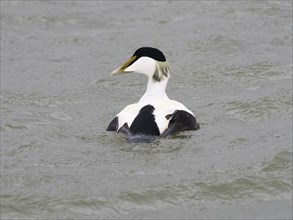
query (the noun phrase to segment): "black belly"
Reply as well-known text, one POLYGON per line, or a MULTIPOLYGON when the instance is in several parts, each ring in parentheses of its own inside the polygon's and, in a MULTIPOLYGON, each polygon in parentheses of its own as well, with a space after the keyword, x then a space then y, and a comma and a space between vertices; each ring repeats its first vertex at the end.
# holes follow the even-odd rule
POLYGON ((134 120, 130 127, 130 131, 134 134, 139 134, 152 135, 159 136, 160 134, 158 127, 155 121, 155 116, 153 115, 154 107, 150 105, 145 105, 139 112, 139 113, 134 120))

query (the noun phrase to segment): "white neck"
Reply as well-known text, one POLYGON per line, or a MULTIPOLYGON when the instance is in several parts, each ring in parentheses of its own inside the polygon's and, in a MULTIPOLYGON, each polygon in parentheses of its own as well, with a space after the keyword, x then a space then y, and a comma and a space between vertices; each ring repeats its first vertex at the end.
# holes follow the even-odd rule
POLYGON ((164 99, 168 98, 165 91, 168 82, 168 78, 166 78, 159 82, 154 81, 151 76, 148 77, 148 82, 146 91, 139 101, 140 102, 142 102, 150 100, 157 100, 164 99))

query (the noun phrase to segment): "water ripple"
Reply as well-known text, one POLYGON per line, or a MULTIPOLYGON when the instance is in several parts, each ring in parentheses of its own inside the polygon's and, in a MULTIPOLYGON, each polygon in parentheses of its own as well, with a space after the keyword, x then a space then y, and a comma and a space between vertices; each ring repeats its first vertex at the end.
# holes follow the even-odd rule
POLYGON ((291 117, 292 111, 292 99, 289 97, 282 97, 284 98, 278 100, 269 98, 270 97, 264 97, 266 98, 261 98, 255 101, 235 101, 225 104, 225 111, 228 116, 237 118, 241 120, 247 120, 252 121, 257 119, 258 120, 262 120, 270 118, 272 115, 276 114, 284 118, 286 118, 291 117))

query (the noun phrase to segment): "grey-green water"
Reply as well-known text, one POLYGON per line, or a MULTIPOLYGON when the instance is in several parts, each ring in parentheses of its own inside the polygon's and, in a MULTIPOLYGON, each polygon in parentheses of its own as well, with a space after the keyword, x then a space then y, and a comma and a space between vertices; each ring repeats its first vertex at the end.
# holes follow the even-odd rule
POLYGON ((157 1, 129 2, 111 1, 1 1, 1 219, 111 219, 122 218, 231 219, 292 219, 292 1, 157 1), (201 125, 200 131, 180 133, 171 139, 160 140, 150 144, 128 144, 120 135, 106 132, 105 129, 112 118, 126 105, 137 101, 144 92, 146 85, 146 77, 139 75, 128 75, 110 78, 109 74, 140 46, 153 46, 162 50, 171 64, 172 76, 166 91, 169 97, 183 103, 195 113, 201 125))

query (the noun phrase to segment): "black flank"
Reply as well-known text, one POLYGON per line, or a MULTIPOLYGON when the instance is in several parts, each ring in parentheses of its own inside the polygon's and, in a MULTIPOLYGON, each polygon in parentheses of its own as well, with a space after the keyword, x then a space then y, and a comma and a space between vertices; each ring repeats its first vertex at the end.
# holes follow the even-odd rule
POLYGON ((118 127, 118 117, 115 117, 109 124, 106 130, 109 131, 117 131, 118 127))

